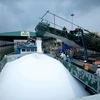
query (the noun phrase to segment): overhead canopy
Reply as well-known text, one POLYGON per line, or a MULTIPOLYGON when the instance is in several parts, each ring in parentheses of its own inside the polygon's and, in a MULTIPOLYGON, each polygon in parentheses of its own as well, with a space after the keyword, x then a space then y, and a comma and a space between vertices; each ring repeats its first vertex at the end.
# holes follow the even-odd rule
POLYGON ((23 36, 21 37, 28 36, 36 36, 36 33, 35 32, 23 31, 15 31, 13 32, 8 32, 0 33, 0 36, 23 36))

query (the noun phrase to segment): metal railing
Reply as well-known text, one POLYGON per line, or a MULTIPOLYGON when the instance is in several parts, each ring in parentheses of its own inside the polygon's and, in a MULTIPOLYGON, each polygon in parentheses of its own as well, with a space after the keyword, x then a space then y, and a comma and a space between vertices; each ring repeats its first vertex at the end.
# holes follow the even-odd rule
POLYGON ((73 76, 83 83, 85 85, 91 89, 91 92, 95 93, 93 94, 100 93, 100 77, 97 76, 89 72, 84 70, 84 69, 77 67, 77 65, 71 64, 69 67, 69 63, 66 61, 62 61, 64 60, 59 59, 63 64, 69 71, 72 75, 73 76))

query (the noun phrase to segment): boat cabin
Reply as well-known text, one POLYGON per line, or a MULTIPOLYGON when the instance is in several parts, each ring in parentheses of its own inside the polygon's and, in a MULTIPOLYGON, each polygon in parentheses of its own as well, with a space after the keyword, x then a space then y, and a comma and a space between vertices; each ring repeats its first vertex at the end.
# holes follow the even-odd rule
POLYGON ((32 53, 37 51, 37 47, 35 46, 18 46, 15 50, 15 54, 19 54, 28 53, 32 53))

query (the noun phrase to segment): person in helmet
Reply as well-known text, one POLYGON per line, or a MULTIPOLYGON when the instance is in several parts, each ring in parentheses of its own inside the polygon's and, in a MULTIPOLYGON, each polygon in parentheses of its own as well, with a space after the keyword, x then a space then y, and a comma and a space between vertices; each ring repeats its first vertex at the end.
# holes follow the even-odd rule
POLYGON ((97 72, 93 74, 97 75, 99 78, 100 76, 100 65, 98 65, 98 67, 96 71, 97 72))

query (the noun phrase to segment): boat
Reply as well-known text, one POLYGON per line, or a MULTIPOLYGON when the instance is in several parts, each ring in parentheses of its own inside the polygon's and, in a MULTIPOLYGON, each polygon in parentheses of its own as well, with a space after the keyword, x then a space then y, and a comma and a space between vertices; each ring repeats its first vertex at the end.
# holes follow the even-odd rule
POLYGON ((18 46, 15 51, 14 53, 17 54, 21 54, 32 53, 37 51, 37 47, 35 46, 18 46))
MULTIPOLYGON (((87 54, 87 50, 90 54, 91 50, 94 52, 97 52, 98 57, 100 57, 99 55, 100 53, 100 41, 99 37, 97 37, 94 33, 87 30, 75 24, 73 24, 79 27, 74 30, 72 30, 68 32, 67 28, 61 27, 61 26, 59 27, 63 29, 62 30, 55 28, 56 26, 60 26, 55 23, 55 17, 57 17, 66 21, 72 24, 71 22, 59 16, 48 11, 44 14, 44 15, 42 18, 41 16, 41 22, 39 22, 35 29, 36 31, 37 36, 41 37, 46 36, 50 37, 54 37, 54 38, 62 40, 65 44, 67 44, 72 47, 84 49, 83 50, 84 57, 83 60, 79 59, 78 60, 74 59, 71 60, 73 60, 71 64, 71 66, 69 66, 68 62, 62 60, 58 58, 56 59, 60 60, 73 76, 80 81, 86 86, 86 90, 88 90, 93 94, 99 94, 97 95, 93 95, 95 96, 88 98, 90 97, 86 97, 89 99, 87 100, 91 99, 89 100, 94 100, 93 98, 97 99, 96 100, 100 97, 99 92, 100 94, 100 77, 99 77, 95 75, 94 74, 97 68, 97 66, 91 63, 90 65, 87 61, 87 63, 83 62, 86 61, 84 60, 89 61, 89 56, 87 54), (49 14, 48 13, 54 16, 54 23, 47 20, 43 18, 43 17, 47 15, 45 14, 49 14), (53 27, 49 25, 52 24, 55 26, 53 27), (86 70, 87 68, 85 67, 88 67, 88 70, 86 70)), ((83 100, 85 100, 84 97, 83 100)))
MULTIPOLYGON (((78 67, 77 67, 78 65, 73 64, 75 63, 71 63, 70 67, 68 62, 61 59, 57 57, 54 59, 56 59, 62 62, 63 65, 68 69, 72 76, 76 78, 76 79, 80 81, 85 85, 85 89, 92 93, 93 94, 99 94, 100 90, 100 83, 99 85, 100 81, 100 78, 89 72, 83 69, 81 65, 78 67)), ((16 52, 16 49, 15 51, 13 54, 5 55, 2 60, 1 62, 0 60, 0 70, 1 72, 3 68, 7 62, 11 62, 17 59, 18 59, 23 56, 27 54, 33 53, 34 52, 38 52, 36 51, 37 47, 35 46, 31 47, 33 46, 21 46, 17 48, 19 51, 16 52)), ((78 61, 75 62, 79 63, 78 61)), ((48 54, 49 56, 51 55, 49 54, 48 54)), ((87 97, 90 98, 90 97, 91 96, 87 97)), ((41 51, 40 49, 39 51, 41 51)), ((91 98, 90 100, 92 100, 91 98)))
MULTIPOLYGON (((100 78, 96 76, 90 72, 89 73, 89 69, 88 71, 84 70, 84 66, 83 68, 84 63, 81 62, 80 64, 79 61, 78 61, 74 59, 73 60, 70 67, 69 66, 68 62, 61 59, 57 57, 55 58, 59 60, 64 64, 64 65, 70 72, 72 75, 84 84, 85 84, 86 88, 88 88, 93 94, 100 93, 100 83, 99 85, 100 81, 100 78), (74 63, 75 62, 77 63, 74 63)), ((2 60, 1 62, 0 60, 0 70, 1 72, 3 68, 6 63, 9 62, 13 61, 27 54, 34 53, 32 52, 37 52, 37 46, 35 45, 33 46, 18 46, 14 53, 7 55, 4 56, 2 60)), ((41 51, 39 47, 38 51, 41 53, 43 53, 42 50, 41 51)), ((50 55, 49 53, 48 55, 50 55)), ((54 57, 53 55, 52 57, 54 57)))
MULTIPOLYGON (((95 75, 91 72, 89 70, 85 70, 84 67, 84 62, 78 63, 80 62, 74 59, 73 60, 73 61, 69 67, 69 63, 68 62, 61 59, 57 57, 55 58, 60 61, 61 61, 64 66, 68 69, 72 76, 76 78, 76 79, 80 81, 85 85, 85 89, 91 92, 91 94, 99 94, 97 95, 92 96, 94 97, 96 96, 98 98, 100 91, 100 77, 99 77, 95 75), (74 63, 75 62, 77 63, 74 63)), ((0 60, 0 70, 1 72, 3 68, 7 62, 10 62, 15 60, 27 54, 31 53, 36 52, 37 49, 39 49, 37 50, 41 53, 43 53, 41 49, 41 48, 36 48, 38 47, 36 46, 18 46, 14 53, 13 54, 5 55, 2 60, 1 62, 0 60)), ((45 34, 46 37, 45 32, 47 33, 53 31, 50 27, 50 25, 46 23, 47 24, 40 22, 36 27, 36 32, 37 36, 42 38, 45 34), (48 32, 49 27, 50 29, 48 32)), ((74 46, 73 44, 73 41, 67 40, 67 39, 65 40, 70 41, 69 44, 69 45, 73 46, 77 47, 81 47, 75 43, 74 42, 74 46)), ((66 38, 60 38, 64 36, 60 35, 57 35, 57 33, 55 34, 58 36, 53 35, 53 37, 61 39, 62 40, 66 38)), ((52 36, 52 34, 47 35, 49 34, 46 35, 48 36, 52 36)), ((90 98, 92 97, 88 97, 86 98, 90 98)))

